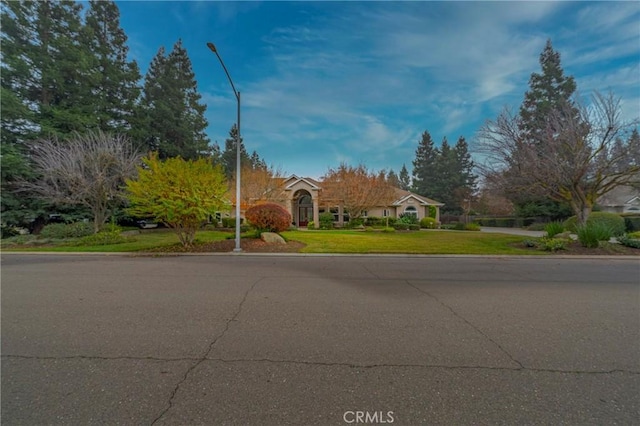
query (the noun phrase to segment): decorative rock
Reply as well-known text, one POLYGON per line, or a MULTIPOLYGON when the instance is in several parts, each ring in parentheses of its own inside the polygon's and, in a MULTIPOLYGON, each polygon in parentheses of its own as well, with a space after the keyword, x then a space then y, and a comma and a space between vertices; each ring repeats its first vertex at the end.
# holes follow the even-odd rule
POLYGON ((272 244, 286 244, 286 242, 279 234, 271 232, 263 232, 261 235, 261 239, 267 243, 272 244))

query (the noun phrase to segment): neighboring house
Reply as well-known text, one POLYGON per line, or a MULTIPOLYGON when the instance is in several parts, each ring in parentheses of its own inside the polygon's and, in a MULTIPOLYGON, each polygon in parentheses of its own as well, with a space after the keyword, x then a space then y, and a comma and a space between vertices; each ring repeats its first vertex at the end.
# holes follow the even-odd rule
POLYGON ((640 189, 630 186, 621 186, 614 189, 600 198, 597 203, 600 207, 602 211, 617 213, 640 213, 640 189))
MULTIPOLYGON (((271 197, 270 201, 282 205, 291 215, 294 226, 303 227, 312 221, 318 228, 320 214, 327 212, 333 213, 336 226, 341 226, 350 219, 341 201, 329 200, 322 198, 322 183, 310 178, 300 177, 293 175, 282 180, 281 186, 282 191, 277 197, 271 197)), ((381 206, 368 210, 362 217, 385 217, 396 218, 405 213, 415 215, 419 220, 429 216, 429 206, 435 207, 435 220, 440 221, 440 208, 444 204, 404 190, 396 189, 396 199, 390 206, 381 206)))

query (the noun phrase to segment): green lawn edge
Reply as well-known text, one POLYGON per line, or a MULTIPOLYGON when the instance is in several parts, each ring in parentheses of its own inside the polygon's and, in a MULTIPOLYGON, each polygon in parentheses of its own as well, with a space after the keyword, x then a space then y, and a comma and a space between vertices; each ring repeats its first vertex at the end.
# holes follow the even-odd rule
MULTIPOLYGON (((546 252, 517 247, 526 237, 493 233, 445 230, 384 232, 352 230, 301 230, 299 231, 287 231, 280 233, 287 241, 297 241, 306 245, 299 252, 311 254, 408 254, 436 255, 441 254, 458 255, 542 255, 546 252)), ((42 246, 36 245, 7 246, 3 244, 2 251, 9 252, 57 252, 80 253, 103 252, 108 253, 131 252, 152 252, 179 244, 177 236, 169 229, 163 230, 145 231, 129 237, 127 242, 113 245, 79 246, 71 245, 69 241, 53 245, 42 246)), ((206 230, 197 232, 196 240, 199 244, 233 238, 232 232, 206 230)))

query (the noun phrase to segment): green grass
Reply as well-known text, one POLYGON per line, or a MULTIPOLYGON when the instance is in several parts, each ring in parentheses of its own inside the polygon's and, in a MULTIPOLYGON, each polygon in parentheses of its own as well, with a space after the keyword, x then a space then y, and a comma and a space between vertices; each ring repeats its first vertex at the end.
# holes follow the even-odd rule
MULTIPOLYGON (((12 246, 3 244, 2 251, 23 251, 46 252, 127 252, 146 251, 163 247, 179 244, 178 236, 170 229, 159 229, 157 230, 144 230, 139 234, 128 237, 128 241, 124 243, 109 245, 83 246, 76 246, 68 245, 64 241, 56 242, 52 245, 28 245, 12 246)), ((226 239, 230 234, 229 232, 215 231, 201 231, 196 234, 196 242, 201 242, 203 243, 222 240, 226 239)))
MULTIPOLYGON (((523 237, 510 235, 459 231, 382 232, 367 232, 355 230, 332 230, 330 231, 287 231, 280 234, 288 240, 299 241, 307 245, 301 251, 305 253, 333 253, 356 254, 376 253, 415 254, 433 254, 534 255, 544 253, 512 246, 523 241, 523 237)), ((58 241, 45 245, 8 245, 3 241, 2 251, 78 252, 134 252, 157 251, 163 247, 168 247, 179 243, 176 235, 170 229, 145 230, 140 234, 129 237, 129 241, 120 244, 88 246, 78 246, 70 245, 71 241, 58 241)), ((196 237, 197 241, 203 243, 222 240, 233 236, 233 233, 222 231, 199 231, 196 237)))
POLYGON ((524 237, 499 234, 457 231, 399 232, 388 233, 378 232, 368 232, 345 230, 333 230, 331 231, 288 231, 281 233, 287 240, 293 240, 305 243, 306 247, 301 250, 305 253, 389 253, 412 254, 501 254, 505 255, 532 254, 539 254, 523 248, 512 247, 510 244, 522 242, 524 237))

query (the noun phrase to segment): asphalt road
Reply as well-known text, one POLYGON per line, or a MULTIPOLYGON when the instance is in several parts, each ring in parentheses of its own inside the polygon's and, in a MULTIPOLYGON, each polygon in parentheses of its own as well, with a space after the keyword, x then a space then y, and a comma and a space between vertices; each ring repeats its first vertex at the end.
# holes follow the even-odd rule
POLYGON ((640 262, 636 259, 489 258, 377 256, 280 256, 224 255, 157 257, 2 254, 1 420, 3 425, 73 424, 180 425, 202 424, 273 425, 325 425, 390 424, 398 425, 529 424, 638 424, 640 420, 640 262))

